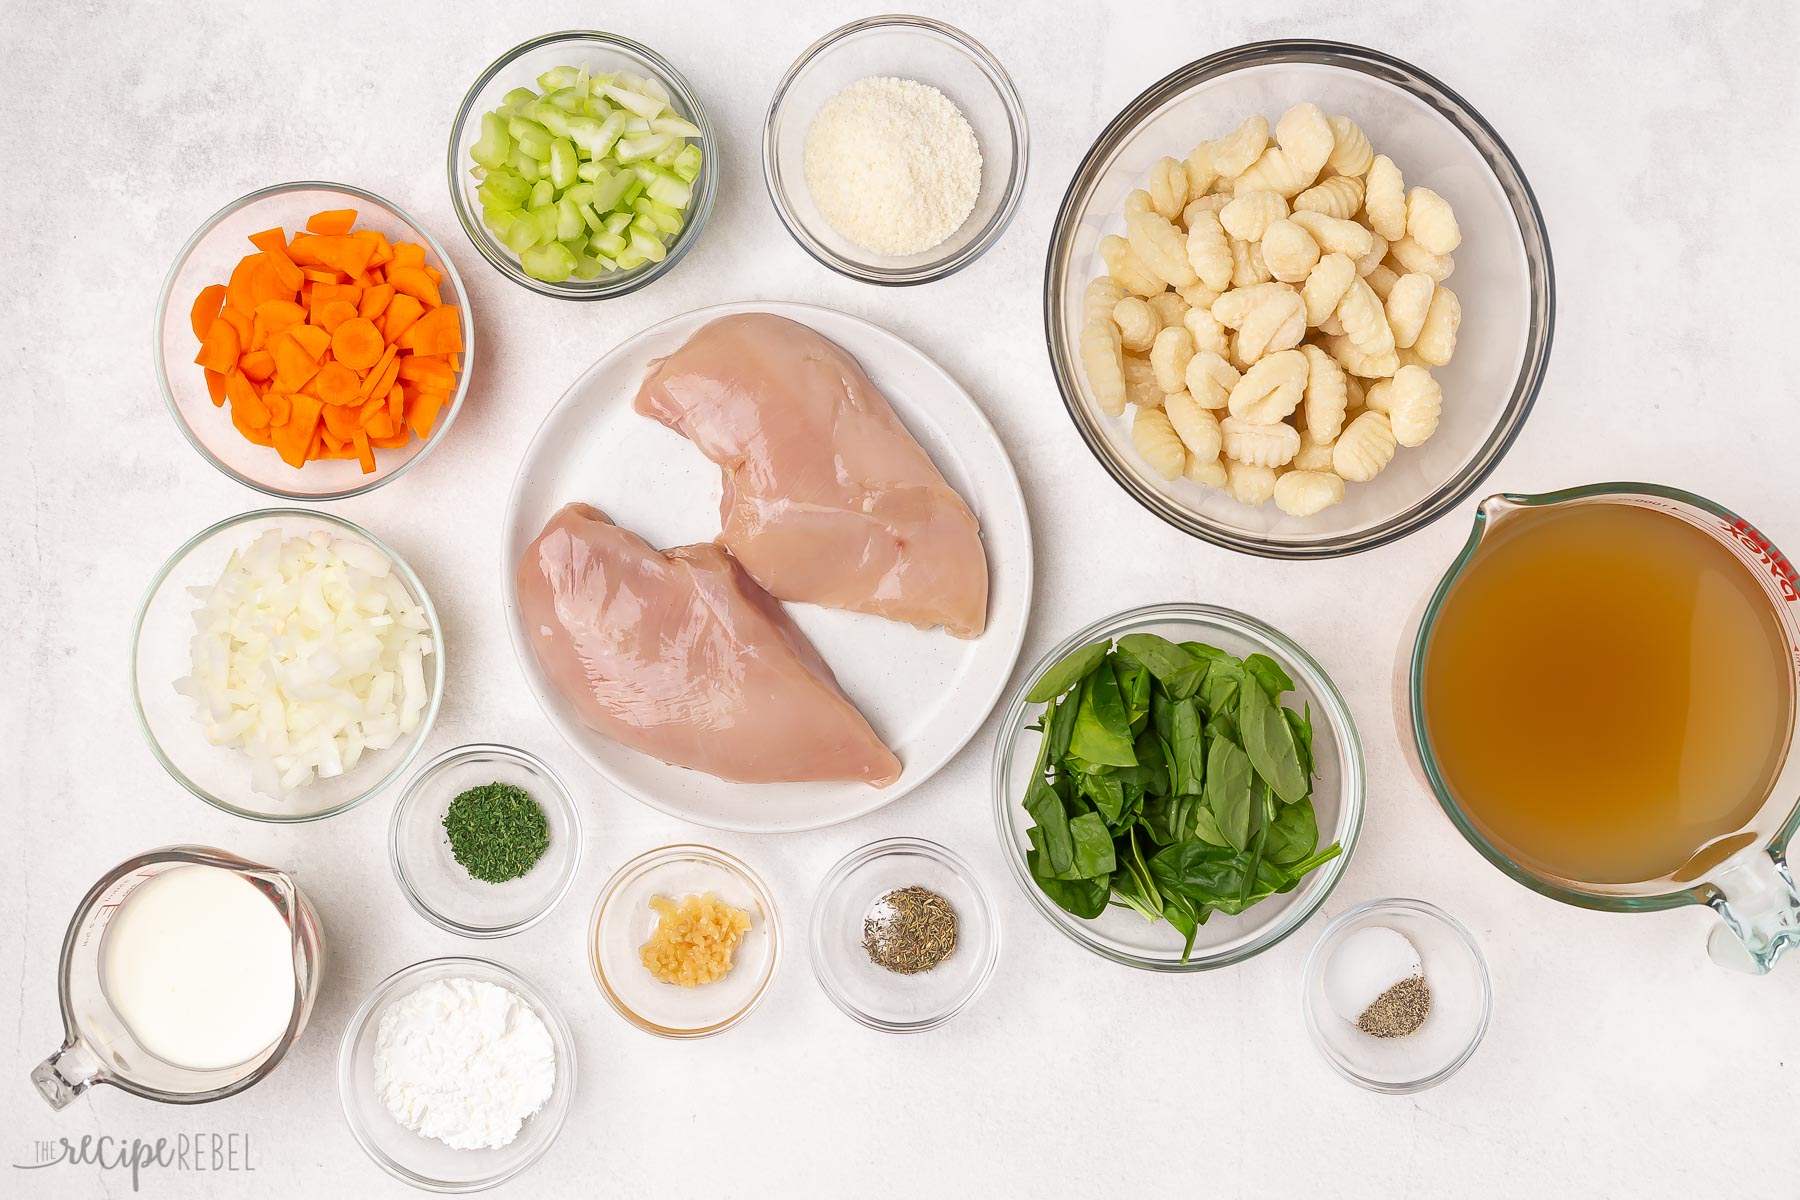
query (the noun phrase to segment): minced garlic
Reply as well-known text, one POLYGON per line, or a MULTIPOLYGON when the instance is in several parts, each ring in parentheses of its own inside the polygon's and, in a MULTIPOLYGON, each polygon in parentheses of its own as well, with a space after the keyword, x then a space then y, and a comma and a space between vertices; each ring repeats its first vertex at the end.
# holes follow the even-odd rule
POLYGON ((660 981, 690 988, 718 981, 732 970, 734 950, 751 927, 750 913, 732 907, 711 892, 686 896, 677 901, 661 896, 652 897, 649 904, 661 916, 651 939, 640 947, 640 958, 644 966, 660 981))

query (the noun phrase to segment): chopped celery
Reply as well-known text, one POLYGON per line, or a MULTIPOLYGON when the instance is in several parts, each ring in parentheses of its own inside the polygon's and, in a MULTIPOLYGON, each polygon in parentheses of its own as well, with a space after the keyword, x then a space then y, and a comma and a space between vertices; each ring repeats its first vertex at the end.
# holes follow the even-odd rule
POLYGON ((536 81, 540 90, 544 92, 553 92, 573 86, 579 77, 580 69, 569 66, 558 66, 550 69, 539 75, 536 81))
POLYGON ((471 157, 482 166, 491 169, 504 166, 512 148, 512 140, 506 129, 505 123, 499 114, 490 112, 483 115, 481 123, 481 137, 471 149, 471 157))
POLYGON ((671 239, 683 230, 705 160, 700 127, 674 110, 668 92, 659 82, 625 71, 591 74, 585 66, 557 66, 537 77, 537 89, 522 87, 507 92, 499 108, 482 116, 480 138, 471 148, 473 187, 485 228, 516 254, 528 276, 549 282, 596 277, 666 259, 671 239))
POLYGON ((581 213, 575 202, 565 197, 557 202, 558 216, 557 239, 566 241, 582 234, 586 226, 581 213))
POLYGON ((544 245, 531 247, 520 254, 521 266, 526 275, 544 282, 559 283, 568 279, 578 265, 574 254, 560 242, 552 241, 544 245))
POLYGON ((577 170, 578 162, 576 148, 568 138, 559 138, 552 144, 550 160, 549 178, 554 187, 560 191, 574 185, 578 180, 577 170))

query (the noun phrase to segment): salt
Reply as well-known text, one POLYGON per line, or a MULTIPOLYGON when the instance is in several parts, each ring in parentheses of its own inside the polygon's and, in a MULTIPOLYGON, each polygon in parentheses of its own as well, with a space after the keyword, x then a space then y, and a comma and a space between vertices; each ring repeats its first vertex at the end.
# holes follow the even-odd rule
POLYGON ((1390 988, 1408 978, 1422 974, 1421 957, 1411 941, 1395 930, 1384 926, 1368 926, 1348 935, 1334 950, 1324 972, 1324 989, 1331 1006, 1343 1020, 1354 1025, 1366 1010, 1390 988))

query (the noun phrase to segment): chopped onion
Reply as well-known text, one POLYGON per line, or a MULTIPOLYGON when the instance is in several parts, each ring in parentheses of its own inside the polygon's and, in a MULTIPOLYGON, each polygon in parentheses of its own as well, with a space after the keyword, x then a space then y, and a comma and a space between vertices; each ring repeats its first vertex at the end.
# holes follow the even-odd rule
POLYGON ((190 589, 197 600, 190 675, 176 682, 176 690, 198 702, 197 716, 212 744, 242 748, 251 756, 253 789, 278 798, 317 779, 332 778, 355 768, 364 754, 386 749, 417 729, 428 697, 423 658, 433 650, 425 614, 393 572, 391 561, 373 546, 321 530, 287 539, 272 529, 232 556, 218 582, 208 589, 190 589))

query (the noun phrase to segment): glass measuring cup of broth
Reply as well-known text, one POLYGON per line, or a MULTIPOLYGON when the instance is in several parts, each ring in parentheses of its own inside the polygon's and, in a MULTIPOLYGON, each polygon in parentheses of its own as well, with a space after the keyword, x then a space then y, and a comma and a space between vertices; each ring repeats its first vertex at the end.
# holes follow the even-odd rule
POLYGON ((1785 853, 1800 821, 1800 756, 1791 755, 1800 678, 1800 577, 1788 559, 1744 519, 1702 497, 1656 485, 1614 482, 1541 495, 1495 495, 1480 505, 1471 536, 1401 642, 1396 695, 1402 744, 1449 818, 1478 851, 1510 877, 1553 899, 1598 910, 1635 912, 1706 903, 1723 918, 1708 942, 1715 961, 1761 974, 1800 939, 1800 898, 1785 853))
POLYGON ((79 905, 65 935, 59 962, 59 997, 66 1040, 30 1076, 43 1098, 58 1110, 92 1087, 103 1083, 157 1102, 193 1105, 242 1092, 269 1074, 304 1030, 316 997, 323 957, 322 931, 314 911, 288 874, 213 848, 171 845, 122 862, 96 882, 79 905))

